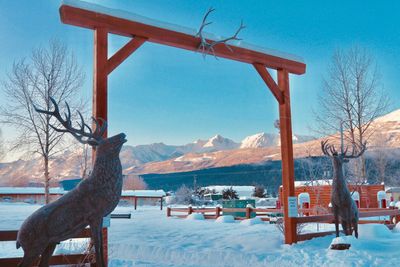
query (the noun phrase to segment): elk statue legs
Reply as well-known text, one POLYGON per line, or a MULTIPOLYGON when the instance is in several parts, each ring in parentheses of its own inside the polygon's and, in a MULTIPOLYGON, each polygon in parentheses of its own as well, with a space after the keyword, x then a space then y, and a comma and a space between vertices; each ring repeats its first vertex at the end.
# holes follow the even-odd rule
POLYGON ((43 253, 42 253, 40 262, 39 267, 47 267, 49 266, 49 262, 50 258, 53 253, 55 249, 57 244, 56 243, 53 243, 49 244, 43 253))
POLYGON ((104 261, 103 244, 102 224, 102 218, 99 220, 97 220, 90 224, 91 233, 92 239, 94 243, 95 252, 96 256, 96 260, 97 266, 102 267, 106 266, 105 265, 104 261))

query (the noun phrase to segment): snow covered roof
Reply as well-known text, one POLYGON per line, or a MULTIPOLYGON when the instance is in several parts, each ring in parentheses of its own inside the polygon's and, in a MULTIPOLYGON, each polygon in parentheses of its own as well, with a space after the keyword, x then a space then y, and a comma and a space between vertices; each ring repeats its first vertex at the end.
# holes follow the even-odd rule
MULTIPOLYGON (((44 194, 45 190, 44 187, 0 187, 0 194, 44 194)), ((64 191, 62 188, 58 187, 54 187, 49 189, 50 190, 50 194, 63 194, 67 192, 68 191, 64 191)))
MULTIPOLYGON (((42 187, 0 187, 0 194, 44 194, 44 188, 42 187)), ((166 195, 166 193, 162 190, 123 190, 121 196, 130 196, 153 197, 161 197, 166 195)), ((53 187, 55 188, 50 188, 50 193, 53 194, 64 194, 68 192, 59 187, 53 187)))
MULTIPOLYGON (((149 18, 133 13, 122 10, 114 9, 95 4, 82 1, 74 0, 63 0, 62 5, 77 8, 102 14, 135 22, 144 24, 188 35, 195 36, 198 30, 178 25, 149 18)), ((238 40, 239 41, 232 41, 228 42, 229 45, 238 47, 285 59, 301 63, 304 63, 303 59, 298 56, 273 49, 265 48, 238 40)), ((214 41, 222 40, 227 37, 214 35, 214 34, 203 32, 203 36, 208 39, 214 41)))
POLYGON ((328 185, 332 185, 332 179, 322 179, 320 180, 299 181, 295 181, 295 187, 308 186, 313 186, 328 185))
POLYGON ((161 197, 166 196, 166 194, 164 190, 123 190, 121 196, 128 196, 147 197, 161 197))

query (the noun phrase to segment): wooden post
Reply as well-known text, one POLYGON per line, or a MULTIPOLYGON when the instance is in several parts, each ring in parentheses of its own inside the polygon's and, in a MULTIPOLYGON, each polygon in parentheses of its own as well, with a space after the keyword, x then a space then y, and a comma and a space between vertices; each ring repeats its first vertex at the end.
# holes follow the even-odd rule
POLYGON ((221 208, 218 206, 216 208, 216 212, 215 210, 216 214, 216 218, 220 217, 221 208))
POLYGON ((160 210, 164 209, 163 208, 163 197, 161 197, 160 200, 160 210))
POLYGON ((167 217, 171 217, 171 208, 169 207, 167 207, 167 217))
POLYGON ((137 198, 138 197, 134 196, 134 208, 136 211, 137 207, 137 198))
POLYGON ((278 73, 278 85, 284 96, 284 101, 279 104, 279 114, 281 147, 282 169, 282 176, 283 194, 282 198, 284 213, 285 244, 297 243, 296 223, 295 218, 288 218, 288 196, 295 196, 294 187, 294 169, 293 150, 292 135, 291 114, 290 101, 289 78, 288 71, 279 68, 278 73))
POLYGON ((102 236, 103 234, 103 252, 105 265, 108 266, 108 230, 107 228, 103 228, 102 231, 103 231, 102 236))
MULTIPOLYGON (((96 28, 94 32, 94 76, 93 101, 93 108, 92 106, 93 117, 97 119, 100 118, 107 121, 108 117, 107 108, 108 104, 107 99, 107 86, 108 84, 107 79, 108 75, 107 71, 108 49, 108 34, 107 29, 103 28, 96 28)), ((104 134, 104 137, 107 137, 107 129, 104 134)), ((98 122, 102 124, 101 120, 98 122)))
POLYGON ((193 209, 192 206, 189 206, 188 209, 188 215, 192 214, 193 213, 193 209))
POLYGON ((246 207, 246 218, 249 219, 251 218, 251 214, 252 208, 250 207, 246 207))
MULTIPOLYGON (((94 63, 93 86, 92 111, 93 117, 97 119, 100 118, 107 121, 107 80, 108 41, 108 31, 104 28, 96 28, 94 31, 94 63)), ((104 261, 107 267, 108 263, 108 236, 107 227, 101 231, 103 231, 103 245, 104 261)), ((95 149, 93 149, 92 154, 92 163, 94 164, 96 154, 95 153, 95 149)), ((107 138, 107 128, 103 136, 107 138)), ((101 119, 98 123, 102 124, 101 119)), ((95 124, 92 126, 95 127, 95 124)))

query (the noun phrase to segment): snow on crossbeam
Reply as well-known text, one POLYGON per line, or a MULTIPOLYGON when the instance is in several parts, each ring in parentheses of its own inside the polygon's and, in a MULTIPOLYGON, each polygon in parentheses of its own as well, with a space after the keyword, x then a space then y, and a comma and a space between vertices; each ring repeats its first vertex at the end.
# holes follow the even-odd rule
MULTIPOLYGON (((60 8, 60 14, 62 22, 68 24, 92 29, 99 28, 105 28, 108 32, 130 37, 137 36, 144 38, 148 41, 194 51, 198 51, 199 42, 199 38, 195 36, 197 31, 193 29, 151 19, 135 14, 120 10, 108 8, 98 5, 76 0, 64 0, 60 8)), ((225 45, 214 46, 215 56, 252 64, 258 63, 270 68, 277 69, 284 69, 291 73, 297 74, 301 74, 305 73, 305 65, 303 61, 300 57, 270 49, 263 48, 240 41, 237 41, 228 43, 234 52, 230 51, 225 45)), ((207 33, 203 35, 210 41, 217 41, 224 38, 207 33)))

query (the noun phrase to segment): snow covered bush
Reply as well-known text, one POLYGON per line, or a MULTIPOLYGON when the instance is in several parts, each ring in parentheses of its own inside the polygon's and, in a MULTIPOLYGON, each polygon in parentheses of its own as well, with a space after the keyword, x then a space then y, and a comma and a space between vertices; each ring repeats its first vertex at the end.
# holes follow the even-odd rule
POLYGON ((225 189, 222 191, 222 195, 223 199, 228 199, 226 200, 235 199, 239 199, 239 197, 236 191, 231 187, 227 189, 225 189))
POLYGON ((178 204, 191 204, 193 203, 192 192, 193 194, 192 190, 185 185, 183 185, 176 191, 175 196, 175 203, 178 204))
POLYGON ((256 197, 261 198, 265 198, 267 196, 265 188, 263 185, 255 185, 254 191, 253 192, 253 196, 256 197))

